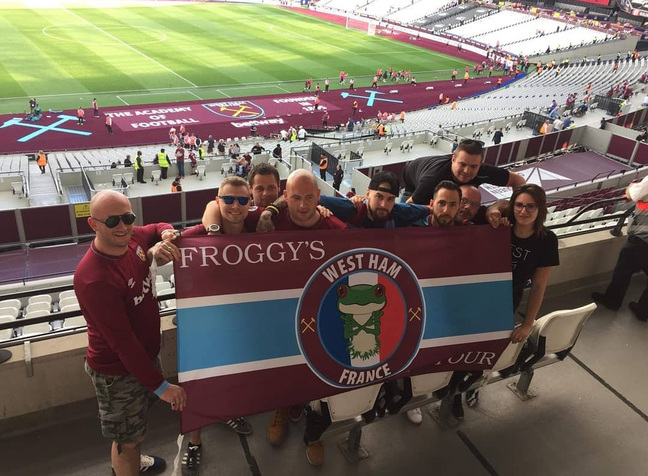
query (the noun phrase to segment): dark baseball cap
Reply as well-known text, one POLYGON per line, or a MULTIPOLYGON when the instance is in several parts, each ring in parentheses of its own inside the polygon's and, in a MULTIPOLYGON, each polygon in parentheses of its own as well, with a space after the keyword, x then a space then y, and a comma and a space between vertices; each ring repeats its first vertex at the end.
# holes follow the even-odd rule
POLYGON ((374 190, 381 191, 387 193, 398 196, 400 191, 400 187, 399 182, 397 176, 393 172, 387 171, 382 171, 375 174, 372 178, 369 185, 368 190, 374 190))

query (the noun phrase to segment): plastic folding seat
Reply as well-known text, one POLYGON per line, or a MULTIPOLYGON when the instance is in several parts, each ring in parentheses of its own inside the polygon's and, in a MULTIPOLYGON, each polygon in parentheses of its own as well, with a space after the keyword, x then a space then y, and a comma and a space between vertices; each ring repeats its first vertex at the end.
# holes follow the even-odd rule
POLYGON ((77 316, 65 319, 64 323, 64 327, 66 328, 75 327, 85 326, 88 324, 87 323, 83 316, 77 316))
POLYGON ((547 364, 553 360, 564 360, 571 351, 576 342, 585 323, 597 307, 595 303, 590 304, 574 309, 555 311, 538 319, 527 341, 529 345, 521 352, 516 365, 523 373, 517 382, 508 385, 520 398, 525 399, 534 396, 527 391, 533 376, 533 369, 547 364))
POLYGON ((164 277, 163 276, 158 274, 157 276, 156 274, 156 283, 162 282, 164 281, 164 277))
MULTIPOLYGON (((160 309, 175 308, 175 298, 170 298, 168 299, 159 301, 159 305, 160 309)), ((163 289, 156 293, 160 300, 162 297, 175 294, 175 290, 169 287, 170 288, 163 289)))
POLYGON ((382 384, 376 384, 329 397, 311 403, 311 407, 315 410, 320 410, 320 402, 325 402, 328 406, 331 419, 332 422, 348 420, 361 415, 373 409, 376 399, 380 391, 382 384))
POLYGON ((164 282, 157 283, 155 284, 156 292, 157 293, 166 289, 170 289, 172 287, 171 283, 167 281, 162 281, 164 282))
POLYGON ((18 194, 19 198, 23 198, 23 183, 21 182, 12 182, 11 185, 13 195, 14 195, 18 194))
POLYGON ((4 300, 0 301, 0 308, 8 307, 12 307, 18 309, 19 311, 22 307, 22 302, 18 299, 6 299, 8 300, 4 300))
POLYGON ((419 375, 411 377, 412 393, 413 397, 430 394, 448 385, 452 376, 453 372, 441 372, 419 375))
POLYGON ((133 184, 134 182, 134 174, 129 172, 130 173, 124 173, 123 175, 123 179, 126 183, 127 184, 133 184))
POLYGON ((36 311, 44 311, 51 312, 51 304, 50 304, 46 302, 35 302, 27 306, 25 311, 26 315, 28 315, 33 312, 36 311))
POLYGON ((80 307, 78 303, 71 303, 73 304, 68 304, 64 306, 60 309, 60 312, 69 312, 80 311, 80 307))
POLYGON ((52 330, 50 324, 46 322, 42 322, 44 323, 39 323, 27 325, 23 327, 22 332, 22 336, 39 335, 48 333, 52 330))
POLYGON ((63 291, 59 293, 59 301, 70 297, 76 297, 76 294, 74 290, 66 290, 68 291, 63 291))
POLYGON ((122 182, 123 174, 113 174, 112 177, 112 183, 113 187, 120 187, 122 186, 122 182))
POLYGON ((169 282, 171 283, 172 287, 175 287, 175 275, 173 274, 172 273, 169 277, 169 282))
POLYGON ((78 300, 75 295, 74 297, 70 297, 60 300, 58 305, 60 309, 70 305, 78 305, 78 300))
POLYGON ((51 305, 52 300, 51 295, 47 294, 42 294, 44 295, 39 295, 31 296, 28 301, 28 304, 32 304, 38 302, 46 302, 51 305))
POLYGON ((198 165, 196 168, 196 172, 199 179, 199 180, 203 180, 203 179, 206 175, 206 166, 204 165, 198 165))
POLYGON ((159 185, 159 183, 161 176, 161 170, 152 170, 151 173, 151 178, 153 182, 157 185, 159 185))
POLYGON ((0 307, 0 316, 10 316, 14 319, 18 318, 19 314, 20 314, 20 310, 14 307, 0 307))
POLYGON ((390 152, 391 154, 393 144, 391 142, 387 142, 383 150, 385 154, 389 155, 390 152))

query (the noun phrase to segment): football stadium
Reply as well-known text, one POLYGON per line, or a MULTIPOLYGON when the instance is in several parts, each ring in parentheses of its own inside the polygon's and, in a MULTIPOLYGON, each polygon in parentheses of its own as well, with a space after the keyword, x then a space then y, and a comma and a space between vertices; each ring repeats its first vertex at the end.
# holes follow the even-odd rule
POLYGON ((351 474, 389 476, 403 471, 417 475, 644 475, 648 388, 642 376, 648 336, 648 45, 644 26, 648 11, 642 1, 610 0, 491 2, 424 0, 243 0, 239 1, 113 0, 0 0, 0 31, 6 47, 0 61, 0 243, 0 473, 4 475, 266 475, 351 474))

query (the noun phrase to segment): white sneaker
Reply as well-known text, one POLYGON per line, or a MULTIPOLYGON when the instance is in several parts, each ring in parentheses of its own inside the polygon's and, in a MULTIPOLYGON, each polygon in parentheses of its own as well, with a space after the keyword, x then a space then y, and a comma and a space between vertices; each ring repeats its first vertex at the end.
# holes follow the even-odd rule
POLYGON ((421 424, 423 419, 422 413, 420 408, 416 408, 411 410, 407 411, 407 416, 410 421, 415 424, 421 424))

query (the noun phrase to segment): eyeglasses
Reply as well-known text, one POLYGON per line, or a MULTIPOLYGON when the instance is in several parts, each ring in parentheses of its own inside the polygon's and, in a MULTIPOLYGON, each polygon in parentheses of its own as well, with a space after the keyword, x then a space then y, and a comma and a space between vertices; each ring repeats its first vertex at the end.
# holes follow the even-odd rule
POLYGON ((120 220, 126 225, 132 225, 136 219, 136 215, 131 212, 120 215, 116 215, 110 216, 104 220, 100 220, 94 217, 91 217, 95 220, 103 224, 108 228, 114 228, 119 225, 120 220))
POLYGON ((472 201, 466 198, 462 198, 461 201, 461 205, 464 206, 469 205, 473 207, 480 207, 481 205, 481 203, 480 202, 472 201))
POLYGON ((242 206, 243 206, 247 205, 250 200, 250 196, 218 196, 219 199, 223 201, 227 205, 232 205, 236 200, 242 206))
POLYGON ((536 211, 538 207, 535 203, 529 203, 525 204, 521 202, 515 202, 514 205, 515 210, 520 211, 524 209, 531 213, 536 211))

